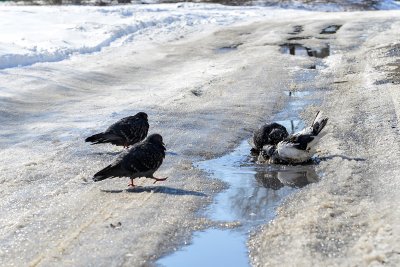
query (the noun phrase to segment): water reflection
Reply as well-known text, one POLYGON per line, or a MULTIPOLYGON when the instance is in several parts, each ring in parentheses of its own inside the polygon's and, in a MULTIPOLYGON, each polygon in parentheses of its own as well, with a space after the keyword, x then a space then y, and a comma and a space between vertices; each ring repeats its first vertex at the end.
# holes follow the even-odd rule
POLYGON ((330 25, 323 29, 322 30, 320 33, 321 34, 334 34, 343 26, 341 25, 330 25))
POLYGON ((232 230, 209 229, 205 231, 195 233, 194 236, 192 245, 185 247, 173 254, 167 256, 158 261, 158 266, 187 267, 199 267, 222 266, 249 266, 246 243, 246 236, 237 231, 232 230))
POLYGON ((238 49, 239 46, 243 44, 244 43, 238 43, 234 44, 228 45, 221 47, 220 47, 216 49, 215 50, 216 53, 221 53, 221 54, 230 52, 238 49))
POLYGON ((280 45, 280 49, 281 53, 286 54, 301 56, 306 56, 320 58, 324 58, 329 56, 330 54, 330 46, 327 44, 326 46, 319 48, 310 48, 305 46, 301 44, 293 43, 288 43, 280 45))
POLYGON ((311 183, 318 181, 318 176, 315 170, 313 165, 300 166, 272 165, 269 165, 266 170, 258 171, 255 176, 256 179, 259 184, 267 188, 278 190, 284 186, 287 186, 295 188, 301 188, 311 183))
MULTIPOLYGON (((216 177, 229 183, 230 187, 225 191, 217 196, 215 201, 209 208, 206 213, 211 219, 225 221, 240 221, 247 227, 251 227, 263 221, 272 219, 275 215, 275 209, 282 201, 285 197, 294 191, 310 183, 318 181, 318 177, 314 169, 314 165, 305 165, 292 166, 269 164, 256 164, 254 158, 248 155, 250 148, 249 144, 245 141, 232 153, 217 159, 210 160, 199 163, 198 167, 211 173, 216 177)), ((292 121, 292 125, 300 123, 292 121)), ((290 124, 287 120, 285 124, 290 124)), ((293 130, 297 127, 293 126, 293 130)))
MULTIPOLYGON (((201 215, 215 221, 231 221, 240 222, 240 228, 233 230, 210 229, 203 232, 196 232, 192 245, 159 260, 158 263, 167 266, 215 266, 249 266, 248 258, 246 253, 246 243, 248 232, 255 227, 272 220, 276 215, 276 209, 290 194, 311 183, 318 181, 318 176, 314 169, 315 165, 300 165, 292 166, 269 164, 256 164, 255 156, 249 155, 250 146, 247 140, 241 143, 239 147, 229 154, 218 158, 197 163, 195 167, 207 172, 212 176, 224 181, 229 185, 228 189, 217 195, 212 203, 201 215), (210 251, 217 252, 217 256, 208 257, 210 251), (204 261, 205 257, 211 259, 211 263, 204 261), (241 248, 236 252, 232 252, 232 248, 241 248), (230 250, 226 254, 224 250, 230 250)), ((278 113, 274 117, 275 121, 283 125, 292 133, 304 128, 304 123, 297 115, 302 108, 311 103, 315 103, 315 100, 302 99, 309 92, 290 92, 289 95, 291 100, 283 111, 278 113)))
POLYGON ((300 33, 303 32, 304 28, 302 25, 296 25, 293 27, 293 31, 288 34, 292 34, 295 35, 300 33))
MULTIPOLYGON (((212 229, 202 232, 196 232, 195 237, 192 244, 176 253, 161 259, 157 263, 166 266, 231 266, 227 263, 234 259, 235 266, 249 266, 246 251, 245 241, 248 232, 254 227, 271 220, 275 217, 277 208, 287 196, 310 183, 317 182, 318 178, 313 165, 303 165, 292 166, 269 164, 256 164, 253 156, 249 155, 250 146, 246 140, 240 146, 231 153, 216 159, 209 160, 198 163, 197 167, 228 183, 229 188, 216 196, 214 201, 205 212, 205 216, 216 221, 237 221, 241 223, 241 227, 235 231, 212 229), (218 252, 218 262, 211 257, 211 262, 215 261, 216 265, 207 265, 211 263, 204 260, 211 251, 218 252), (239 252, 232 254, 236 247, 239 252), (223 249, 229 250, 224 253, 223 249)), ((303 124, 300 120, 294 120, 279 121, 294 132, 303 124)))

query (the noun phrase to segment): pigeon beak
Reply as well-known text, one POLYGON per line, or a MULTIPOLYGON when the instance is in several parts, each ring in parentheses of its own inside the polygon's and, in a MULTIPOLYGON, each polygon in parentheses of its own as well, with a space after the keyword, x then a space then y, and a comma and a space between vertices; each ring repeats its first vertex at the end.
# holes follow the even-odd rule
POLYGON ((164 142, 161 143, 163 144, 161 145, 166 146, 164 142))

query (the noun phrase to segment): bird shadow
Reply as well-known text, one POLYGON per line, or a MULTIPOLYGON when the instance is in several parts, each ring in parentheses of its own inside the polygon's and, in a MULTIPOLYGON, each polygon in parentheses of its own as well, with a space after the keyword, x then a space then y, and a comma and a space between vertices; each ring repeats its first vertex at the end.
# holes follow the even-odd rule
POLYGON ((344 160, 349 160, 349 161, 351 160, 358 161, 362 162, 367 160, 365 158, 355 157, 347 157, 349 156, 334 154, 336 155, 332 155, 323 157, 318 157, 318 160, 321 161, 325 161, 330 160, 334 158, 340 158, 344 160))
POLYGON ((172 195, 177 195, 181 196, 185 195, 196 196, 204 197, 208 195, 200 192, 189 190, 174 188, 166 186, 150 186, 144 187, 140 186, 136 186, 136 187, 123 190, 113 190, 101 189, 102 192, 109 193, 122 193, 124 192, 135 193, 150 192, 167 194, 172 195))
POLYGON ((124 151, 121 151, 117 152, 95 152, 91 154, 93 155, 105 155, 116 156, 122 153, 124 151))

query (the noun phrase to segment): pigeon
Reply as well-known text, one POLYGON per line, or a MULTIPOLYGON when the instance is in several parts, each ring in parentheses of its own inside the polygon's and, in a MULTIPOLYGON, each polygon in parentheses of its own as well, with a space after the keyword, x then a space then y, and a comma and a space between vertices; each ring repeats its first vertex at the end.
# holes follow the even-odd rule
POLYGON ((141 141, 146 138, 149 129, 148 118, 147 114, 143 112, 140 112, 135 115, 123 118, 110 126, 105 132, 99 133, 91 136, 85 139, 85 142, 90 142, 93 144, 106 143, 110 143, 114 145, 127 147, 141 141))
POLYGON ((154 179, 154 184, 158 181, 164 181, 168 178, 157 178, 153 176, 154 172, 160 167, 165 157, 165 147, 162 136, 159 134, 152 134, 143 141, 132 146, 131 149, 120 154, 113 163, 96 173, 92 179, 96 182, 112 177, 130 177, 131 182, 128 186, 134 187, 133 179, 143 177, 154 179))
POLYGON ((319 110, 311 126, 308 127, 297 133, 291 135, 281 141, 276 145, 272 145, 268 144, 263 147, 258 159, 260 162, 264 161, 268 161, 271 163, 298 164, 304 163, 311 160, 312 156, 316 153, 316 143, 326 134, 321 132, 327 124, 328 118, 323 116, 324 115, 319 110))
POLYGON ((274 123, 266 124, 264 125, 254 132, 253 137, 253 142, 252 147, 253 147, 251 151, 256 153, 260 152, 265 145, 272 145, 274 146, 284 139, 289 135, 286 128, 282 125, 275 122, 274 123))

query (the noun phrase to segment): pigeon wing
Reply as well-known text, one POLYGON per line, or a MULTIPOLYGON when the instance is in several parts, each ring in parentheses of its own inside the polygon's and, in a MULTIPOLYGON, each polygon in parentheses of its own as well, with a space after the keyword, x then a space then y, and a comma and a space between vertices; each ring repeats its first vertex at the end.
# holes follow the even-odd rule
POLYGON ((147 120, 142 119, 134 116, 124 118, 110 126, 105 133, 118 137, 111 140, 116 142, 112 144, 117 144, 117 142, 123 142, 123 144, 133 144, 142 141, 147 135, 148 130, 149 126, 147 120))
POLYGON ((292 140, 293 146, 294 147, 301 150, 306 150, 309 143, 313 141, 314 139, 314 137, 310 135, 299 135, 294 138, 294 140, 292 140))
POLYGON ((129 126, 125 130, 128 136, 128 140, 129 144, 133 144, 141 141, 146 138, 148 132, 149 126, 148 121, 144 119, 135 119, 137 120, 132 120, 129 122, 129 126))
POLYGON ((165 152, 151 144, 147 143, 141 143, 134 146, 130 151, 124 158, 122 164, 123 167, 134 175, 134 174, 147 173, 153 173, 160 167, 165 156, 165 152))

